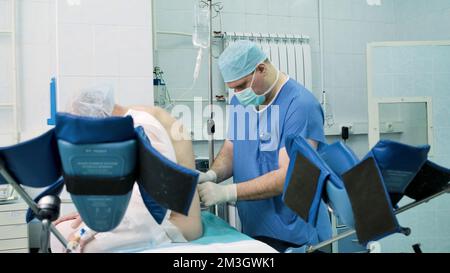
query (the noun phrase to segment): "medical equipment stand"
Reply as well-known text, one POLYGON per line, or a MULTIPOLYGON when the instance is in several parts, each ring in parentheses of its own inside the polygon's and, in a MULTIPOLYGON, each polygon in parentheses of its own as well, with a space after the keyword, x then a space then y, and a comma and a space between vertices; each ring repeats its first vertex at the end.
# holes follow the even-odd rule
POLYGON ((212 41, 213 37, 212 33, 212 4, 213 6, 212 0, 208 0, 209 10, 209 22, 210 26, 209 29, 210 33, 209 46, 209 67, 208 71, 209 85, 209 99, 208 97, 209 103, 210 115, 207 121, 207 126, 209 138, 209 166, 212 166, 214 159, 214 139, 215 127, 213 107, 213 92, 212 69, 212 41))
MULTIPOLYGON (((212 69, 212 62, 213 64, 212 55, 212 41, 213 37, 212 24, 212 11, 213 5, 212 0, 207 0, 207 4, 209 8, 209 47, 208 76, 209 92, 208 96, 209 106, 209 110, 210 114, 207 121, 207 131, 209 138, 208 137, 209 157, 209 168, 213 165, 215 153, 214 152, 214 139, 215 127, 213 107, 213 92, 212 69)), ((218 216, 218 208, 216 204, 213 208, 213 213, 218 216)))
MULTIPOLYGON (((419 201, 412 202, 394 211, 394 215, 397 215, 403 212, 415 207, 419 205, 427 202, 441 195, 446 193, 450 193, 450 185, 447 185, 447 187, 441 191, 431 196, 419 201)), ((351 229, 335 237, 325 241, 313 246, 309 246, 306 250, 307 253, 311 253, 323 247, 348 237, 356 233, 356 230, 352 229, 351 229)), ((407 236, 410 235, 410 229, 408 228, 404 228, 400 231, 407 236)))
POLYGON ((50 228, 52 224, 51 222, 56 220, 59 216, 61 200, 58 196, 47 195, 41 198, 38 203, 39 212, 36 217, 42 222, 42 229, 40 241, 40 253, 48 253, 49 248, 50 232, 50 228))
POLYGON ((59 198, 54 196, 44 196, 37 205, 34 201, 24 190, 9 174, 6 170, 5 165, 2 159, 0 157, 0 174, 16 191, 22 198, 37 217, 43 224, 43 233, 41 236, 41 247, 40 252, 44 253, 48 252, 48 245, 50 233, 51 231, 63 245, 65 248, 67 245, 67 241, 51 222, 52 221, 56 220, 59 214, 59 204, 58 202, 59 198), (43 236, 47 236, 44 239, 43 236))
POLYGON ((208 71, 209 83, 209 96, 208 100, 209 100, 210 115, 207 124, 209 139, 209 166, 213 166, 212 165, 214 161, 214 139, 215 127, 213 107, 212 108, 213 100, 213 93, 212 70, 212 34, 212 0, 208 0, 210 13, 209 12, 210 25, 210 29, 209 52, 209 67, 208 71))

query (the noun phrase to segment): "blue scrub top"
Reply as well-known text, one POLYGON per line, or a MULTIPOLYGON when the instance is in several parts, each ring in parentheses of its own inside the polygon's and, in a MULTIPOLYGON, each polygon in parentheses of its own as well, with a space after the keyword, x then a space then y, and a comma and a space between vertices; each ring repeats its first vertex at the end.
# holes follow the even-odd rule
MULTIPOLYGON (((278 157, 280 149, 285 148, 285 141, 288 135, 301 135, 306 138, 314 140, 320 143, 325 143, 325 139, 323 127, 324 121, 323 111, 319 103, 312 93, 294 80, 289 79, 281 89, 271 104, 261 111, 257 111, 254 106, 243 107, 235 97, 232 98, 229 114, 228 138, 233 144, 233 176, 235 184, 248 181, 278 169, 278 157)), ((280 195, 268 199, 253 201, 238 201, 237 206, 242 226, 243 232, 251 237, 260 236, 265 236, 301 245, 306 243, 313 244, 331 237, 331 225, 325 204, 322 202, 319 211, 319 218, 315 227, 305 222, 286 206, 280 195)))

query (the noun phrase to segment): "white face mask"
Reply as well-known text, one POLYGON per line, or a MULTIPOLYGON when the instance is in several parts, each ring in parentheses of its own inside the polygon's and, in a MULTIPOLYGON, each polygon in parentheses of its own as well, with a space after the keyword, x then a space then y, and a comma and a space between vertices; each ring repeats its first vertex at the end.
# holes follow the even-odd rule
POLYGON ((256 71, 253 74, 251 83, 249 87, 239 92, 235 93, 235 95, 241 104, 245 106, 250 105, 258 106, 264 103, 266 95, 271 92, 277 83, 279 78, 279 74, 280 72, 278 69, 276 78, 274 82, 263 94, 259 95, 258 96, 252 88, 256 71))

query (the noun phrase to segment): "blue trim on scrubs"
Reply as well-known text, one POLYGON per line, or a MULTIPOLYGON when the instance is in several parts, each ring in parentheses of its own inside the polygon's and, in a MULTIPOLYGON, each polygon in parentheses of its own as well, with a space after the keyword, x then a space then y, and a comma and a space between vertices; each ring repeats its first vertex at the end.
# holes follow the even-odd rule
MULTIPOLYGON (((235 96, 231 101, 231 105, 236 107, 230 109, 228 139, 233 142, 233 175, 235 184, 248 181, 278 169, 278 157, 280 149, 285 147, 286 138, 290 135, 301 135, 306 138, 314 140, 320 143, 325 143, 325 137, 323 128, 324 116, 320 104, 311 92, 291 78, 284 85, 272 103, 265 110, 258 112, 253 108, 243 108, 235 96), (270 122, 271 119, 275 120, 277 110, 279 115, 277 122, 270 122), (245 118, 245 124, 241 123, 245 118)), ((238 201, 237 206, 241 220, 243 232, 251 237, 264 236, 302 245, 306 243, 315 243, 330 235, 331 226, 325 204, 321 203, 319 218, 315 227, 305 222, 286 206, 280 195, 268 199, 252 201, 238 201)))

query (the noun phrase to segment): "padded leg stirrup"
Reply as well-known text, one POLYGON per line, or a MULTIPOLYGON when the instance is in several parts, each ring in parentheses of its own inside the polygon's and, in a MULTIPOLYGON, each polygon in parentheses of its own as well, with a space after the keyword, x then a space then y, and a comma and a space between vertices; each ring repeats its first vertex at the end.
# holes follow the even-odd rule
POLYGON ((448 187, 450 180, 450 170, 442 167, 430 161, 427 161, 420 170, 408 186, 405 192, 405 195, 417 201, 419 201, 429 197, 444 190, 448 187))
POLYGON ((300 217, 306 221, 309 221, 309 214, 312 202, 316 193, 316 190, 321 171, 305 157, 302 154, 298 153, 296 159, 293 172, 286 190, 284 201, 287 206, 297 213, 300 217))
POLYGON ((350 198, 355 219, 355 227, 358 239, 361 244, 365 244, 370 241, 374 241, 387 235, 401 230, 394 215, 392 207, 382 180, 381 176, 373 158, 369 157, 343 175, 343 179, 350 198))

